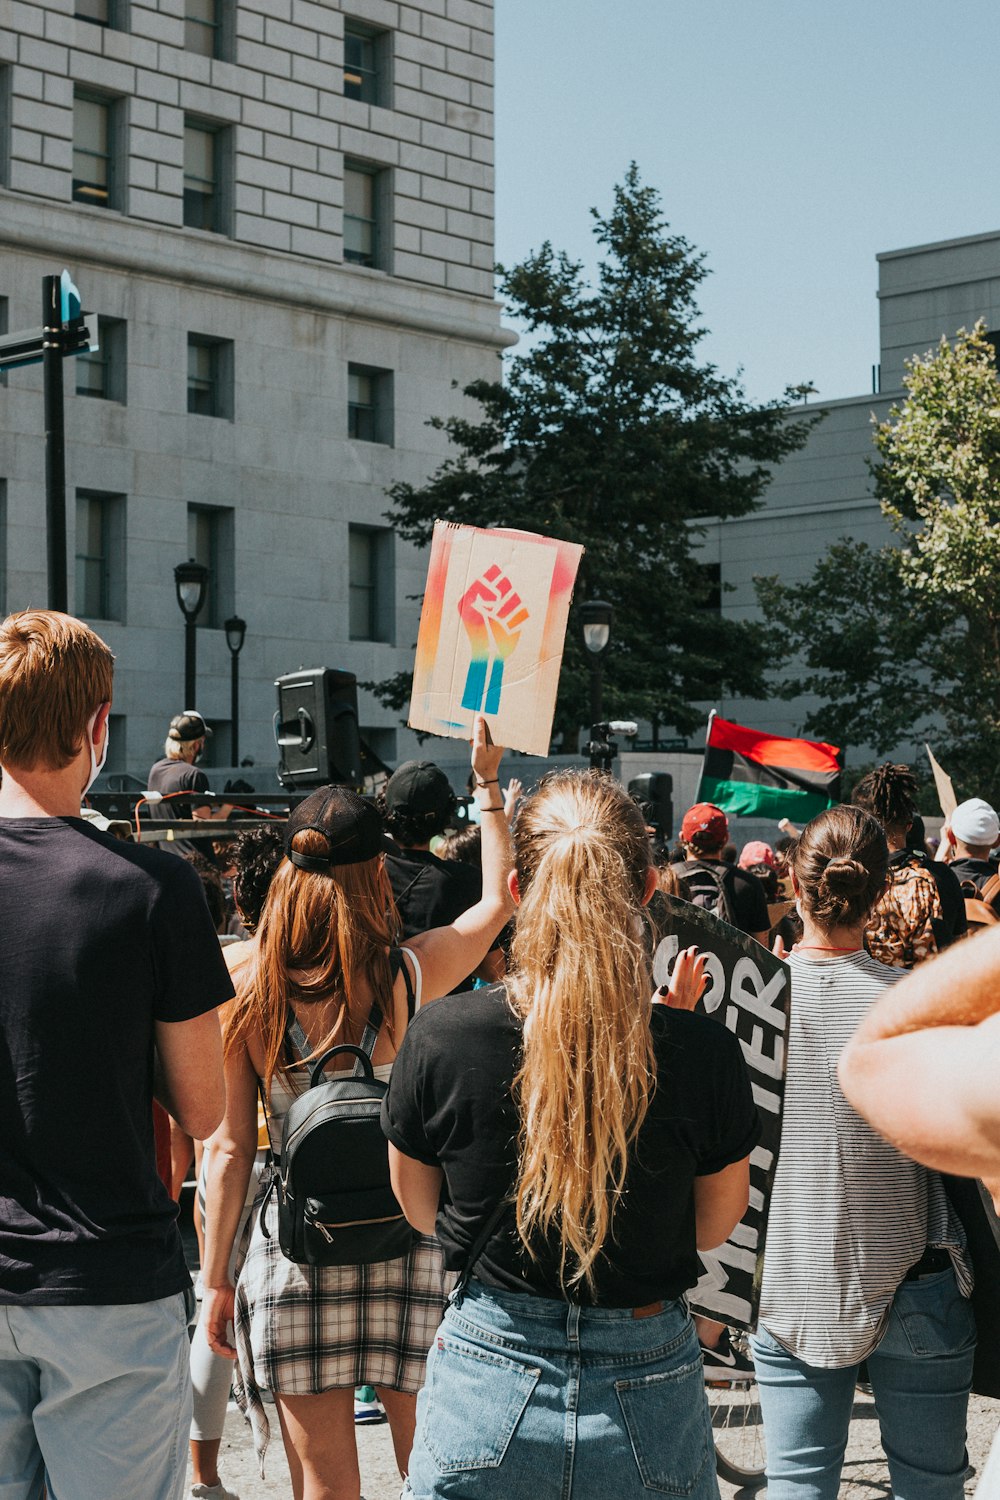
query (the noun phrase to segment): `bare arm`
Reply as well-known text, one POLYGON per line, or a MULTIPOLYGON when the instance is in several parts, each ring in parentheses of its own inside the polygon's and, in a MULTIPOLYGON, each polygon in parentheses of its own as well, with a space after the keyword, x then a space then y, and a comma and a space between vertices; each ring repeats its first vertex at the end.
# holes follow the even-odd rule
POLYGON ((745 1213, 749 1202, 749 1157, 745 1157, 716 1173, 695 1178, 694 1188, 696 1231, 696 1242, 698 1250, 711 1250, 724 1243, 745 1213))
POLYGON ((217 1011, 212 1010, 184 1022, 155 1022, 156 1055, 156 1098, 189 1136, 201 1140, 211 1135, 221 1120, 225 1106, 225 1087, 223 1077, 221 1039, 217 1011))
POLYGON ((227 1326, 233 1316, 233 1288, 229 1278, 229 1263, 257 1147, 257 1076, 244 1046, 237 1046, 226 1059, 226 1113, 218 1130, 209 1142, 206 1182, 206 1234, 204 1270, 206 1335, 211 1348, 218 1354, 232 1356, 235 1352, 229 1342, 227 1326))
POLYGON ((442 1170, 406 1156, 390 1143, 388 1147, 391 1185, 408 1222, 423 1234, 434 1235, 443 1177, 442 1170))
POLYGON ((427 1001, 448 993, 483 962, 491 946, 514 909, 506 883, 513 860, 511 838, 498 783, 498 773, 502 749, 493 745, 485 718, 477 716, 471 764, 477 781, 489 783, 475 790, 482 813, 482 896, 480 901, 456 918, 450 925, 433 929, 406 941, 419 955, 423 974, 423 999, 427 1001))
POLYGON ((995 1082, 1000 1075, 1000 928, 950 948, 942 957, 920 966, 871 1009, 842 1055, 838 1070, 844 1093, 857 1110, 901 1151, 938 1170, 985 1178, 995 1193, 1000 1177, 1000 1105, 995 1082))

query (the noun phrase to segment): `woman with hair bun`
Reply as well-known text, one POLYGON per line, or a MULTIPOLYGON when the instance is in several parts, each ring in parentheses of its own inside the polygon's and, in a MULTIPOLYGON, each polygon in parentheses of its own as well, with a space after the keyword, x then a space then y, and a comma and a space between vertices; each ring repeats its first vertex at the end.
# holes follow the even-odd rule
POLYGON ((768 1500, 837 1500, 859 1365, 866 1359, 894 1493, 909 1500, 961 1500, 966 1468, 965 1435, 975 1338, 963 1234, 948 1205, 940 1177, 905 1157, 883 1139, 848 1105, 837 1079, 837 1059, 870 1005, 905 972, 878 962, 865 950, 865 926, 886 885, 890 851, 880 822, 859 807, 839 806, 820 814, 805 828, 792 854, 791 872, 804 932, 789 956, 792 995, 781 1146, 770 1209, 758 1330, 751 1340, 766 1436, 768 1500))
POLYGON ((405 1496, 478 1498, 563 1495, 574 1500, 639 1497, 659 1489, 695 1500, 718 1500, 713 1443, 698 1344, 683 1296, 700 1274, 696 1250, 720 1245, 740 1219, 748 1202, 748 1159, 760 1128, 738 1042, 718 1021, 691 1013, 704 985, 701 960, 689 949, 678 956, 667 1004, 652 1003, 650 961, 642 914, 658 883, 642 813, 620 785, 596 772, 564 772, 548 777, 517 814, 511 892, 518 908, 506 983, 442 1002, 416 1018, 400 1051, 383 1109, 395 1190, 411 1224, 440 1238, 446 1266, 461 1276, 430 1352, 405 1496))

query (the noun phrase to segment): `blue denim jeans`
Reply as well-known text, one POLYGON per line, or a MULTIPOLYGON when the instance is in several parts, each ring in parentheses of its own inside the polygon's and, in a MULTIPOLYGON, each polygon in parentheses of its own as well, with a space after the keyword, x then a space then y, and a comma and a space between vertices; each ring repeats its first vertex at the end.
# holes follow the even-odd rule
POLYGON ((45 1484, 48 1500, 107 1500, 110 1496, 150 1500, 180 1500, 185 1484, 188 1430, 191 1416, 187 1314, 183 1293, 147 1303, 105 1306, 0 1306, 0 1500, 40 1500, 45 1484))
POLYGON ((658 1314, 635 1318, 629 1309, 582 1309, 563 1302, 494 1290, 472 1280, 460 1305, 449 1305, 429 1355, 426 1383, 418 1398, 416 1435, 405 1496, 494 1500, 618 1500, 660 1494, 683 1500, 718 1500, 711 1421, 705 1397, 699 1348, 685 1304, 669 1301, 658 1314))
MULTIPOLYGON (((885 1333, 867 1363, 894 1495, 899 1500, 962 1500, 966 1455, 966 1421, 975 1345, 975 1324, 970 1304, 960 1293, 951 1269, 901 1283, 894 1298, 885 1333)), ((751 1340, 767 1447, 768 1500, 836 1500, 852 1411, 858 1365, 833 1370, 811 1366, 791 1356, 762 1326, 751 1340)))

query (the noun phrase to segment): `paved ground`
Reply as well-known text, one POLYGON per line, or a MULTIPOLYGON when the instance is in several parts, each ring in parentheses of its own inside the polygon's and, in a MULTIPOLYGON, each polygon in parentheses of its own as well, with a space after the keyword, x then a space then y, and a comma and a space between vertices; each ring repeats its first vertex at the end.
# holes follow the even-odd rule
MULTIPOLYGON (((248 1432, 239 1413, 230 1406, 220 1468, 224 1482, 245 1500, 291 1500, 291 1489, 278 1431, 268 1453, 266 1480, 260 1480, 248 1432)), ((840 1500, 883 1500, 891 1495, 887 1469, 879 1447, 877 1421, 871 1401, 859 1395, 855 1408, 840 1500)), ((397 1500, 400 1488, 387 1427, 381 1426, 357 1429, 364 1500, 397 1500)), ((970 1459, 977 1471, 982 1467, 1000 1419, 1000 1402, 974 1397, 970 1413, 969 1446, 970 1459)), ((721 1484, 723 1500, 749 1500, 750 1492, 721 1484)), ((973 1495, 977 1479, 970 1478, 966 1485, 966 1495, 973 1495)), ((764 1500, 765 1492, 759 1491, 756 1500, 764 1500)))

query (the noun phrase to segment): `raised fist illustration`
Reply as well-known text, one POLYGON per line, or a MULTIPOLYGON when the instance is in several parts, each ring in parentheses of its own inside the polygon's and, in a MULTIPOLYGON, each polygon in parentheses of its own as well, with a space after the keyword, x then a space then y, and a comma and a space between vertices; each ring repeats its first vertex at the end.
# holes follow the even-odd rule
POLYGON ((470 586, 460 601, 458 608, 470 641, 472 655, 462 699, 462 706, 475 712, 494 713, 498 712, 502 687, 504 662, 516 647, 529 612, 511 583, 495 563, 470 586))

